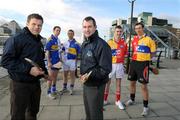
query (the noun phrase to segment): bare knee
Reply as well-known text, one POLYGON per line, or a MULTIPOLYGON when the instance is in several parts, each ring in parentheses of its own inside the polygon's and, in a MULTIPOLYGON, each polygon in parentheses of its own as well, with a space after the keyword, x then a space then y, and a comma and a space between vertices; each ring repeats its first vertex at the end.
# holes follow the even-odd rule
POLYGON ((143 84, 142 83, 141 88, 143 91, 148 91, 148 89, 147 84, 143 84))
POLYGON ((131 81, 130 84, 131 87, 135 87, 136 85, 136 81, 131 81))

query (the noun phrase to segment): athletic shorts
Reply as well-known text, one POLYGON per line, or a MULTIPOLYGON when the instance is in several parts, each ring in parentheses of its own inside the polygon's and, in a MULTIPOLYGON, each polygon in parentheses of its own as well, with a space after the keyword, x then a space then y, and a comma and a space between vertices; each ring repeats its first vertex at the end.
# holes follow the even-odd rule
POLYGON ((63 64, 63 71, 75 71, 76 67, 76 60, 65 60, 63 64))
POLYGON ((56 71, 60 70, 60 68, 51 67, 51 70, 56 71))
POLYGON ((114 63, 116 64, 112 64, 112 70, 110 74, 109 75, 110 80, 111 79, 116 78, 121 78, 121 80, 124 76, 124 67, 122 63, 114 63))
POLYGON ((128 80, 133 81, 137 81, 143 84, 145 84, 149 83, 149 61, 132 61, 130 64, 130 66, 128 76, 128 80))

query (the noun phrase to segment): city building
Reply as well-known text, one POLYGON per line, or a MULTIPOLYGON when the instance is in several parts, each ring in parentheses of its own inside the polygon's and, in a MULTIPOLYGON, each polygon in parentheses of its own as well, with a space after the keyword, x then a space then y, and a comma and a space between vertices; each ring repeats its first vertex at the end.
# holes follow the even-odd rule
MULTIPOLYGON (((140 22, 142 22, 145 26, 145 30, 146 34, 150 36, 152 39, 156 41, 157 45, 159 51, 163 51, 164 52, 164 56, 168 56, 169 58, 173 52, 174 51, 180 51, 180 28, 174 28, 172 24, 169 24, 167 19, 163 19, 155 17, 152 16, 154 15, 150 12, 141 12, 137 17, 133 17, 132 20, 132 25, 133 27, 134 28, 135 23, 140 22)), ((130 30, 130 26, 131 20, 129 17, 127 21, 123 19, 119 18, 113 21, 112 22, 112 26, 110 27, 109 38, 112 38, 113 36, 115 26, 120 25, 121 25, 124 31, 124 37, 127 43, 129 40, 130 30)), ((134 29, 133 29, 132 34, 132 39, 135 34, 135 33, 134 29)))

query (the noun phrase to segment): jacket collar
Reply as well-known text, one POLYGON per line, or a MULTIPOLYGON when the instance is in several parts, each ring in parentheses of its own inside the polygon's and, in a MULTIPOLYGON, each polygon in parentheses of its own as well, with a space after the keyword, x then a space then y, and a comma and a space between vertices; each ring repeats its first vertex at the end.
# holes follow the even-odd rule
POLYGON ((98 31, 96 30, 90 37, 86 38, 85 37, 85 41, 86 41, 89 42, 87 41, 91 42, 96 38, 98 37, 98 31))
POLYGON ((42 36, 38 34, 37 36, 32 34, 29 30, 28 27, 24 27, 23 30, 25 33, 26 34, 30 35, 30 37, 31 35, 33 39, 40 41, 42 38, 42 36))

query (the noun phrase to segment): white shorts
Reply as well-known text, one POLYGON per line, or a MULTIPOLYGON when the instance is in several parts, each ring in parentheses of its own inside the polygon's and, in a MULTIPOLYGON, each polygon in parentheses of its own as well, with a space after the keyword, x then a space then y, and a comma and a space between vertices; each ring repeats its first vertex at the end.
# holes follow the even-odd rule
POLYGON ((76 67, 76 60, 65 60, 63 64, 63 71, 75 71, 76 67))
POLYGON ((115 63, 117 64, 112 64, 112 70, 110 74, 109 75, 110 80, 111 79, 116 78, 121 78, 121 80, 124 76, 124 67, 122 63, 115 63))

